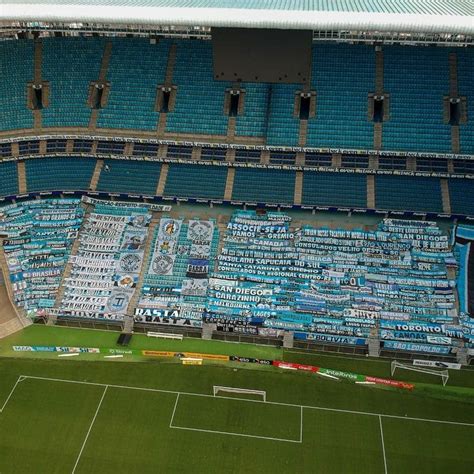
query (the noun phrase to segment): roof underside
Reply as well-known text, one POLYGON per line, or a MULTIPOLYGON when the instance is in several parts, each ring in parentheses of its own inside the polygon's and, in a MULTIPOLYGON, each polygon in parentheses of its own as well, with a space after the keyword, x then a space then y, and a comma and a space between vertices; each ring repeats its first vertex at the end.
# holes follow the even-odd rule
POLYGON ((340 30, 447 33, 456 34, 474 34, 474 2, 470 0, 38 0, 1 0, 0 21, 78 22, 187 26, 277 28, 283 29, 340 30))

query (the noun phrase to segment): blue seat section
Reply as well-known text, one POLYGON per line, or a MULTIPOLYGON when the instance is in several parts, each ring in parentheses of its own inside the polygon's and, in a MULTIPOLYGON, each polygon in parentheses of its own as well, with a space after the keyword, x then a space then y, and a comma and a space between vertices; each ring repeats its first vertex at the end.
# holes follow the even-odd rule
POLYGON ((33 41, 27 40, 14 40, 10 41, 1 41, 0 46, 0 130, 7 130, 29 128, 33 127, 33 116, 32 111, 27 108, 27 83, 33 80, 34 76, 34 45, 33 41))
POLYGON ((105 160, 97 187, 97 191, 116 192, 127 192, 151 195, 155 196, 161 169, 161 163, 139 160, 105 160))
POLYGON ((103 38, 66 37, 62 38, 44 38, 43 43, 42 80, 50 82, 50 89, 49 106, 42 111, 43 127, 64 127, 79 126, 88 127, 90 118, 91 110, 87 104, 90 82, 98 79, 99 75, 105 42, 103 38))
POLYGON ((384 175, 375 175, 375 197, 376 207, 380 209, 387 209, 429 212, 443 212, 440 182, 438 178, 384 175))
POLYGON ((270 107, 268 120, 267 141, 267 145, 275 145, 298 146, 300 119, 293 116, 294 108, 295 92, 302 87, 296 84, 273 84, 270 89, 270 107))
POLYGON ((457 59, 458 81, 458 89, 459 95, 467 97, 467 111, 468 123, 460 125, 460 149, 461 153, 474 154, 474 68, 474 54, 471 48, 466 48, 464 49, 458 48, 456 52, 458 60, 457 59))
POLYGON ((327 172, 322 172, 305 171, 303 178, 302 204, 311 205, 353 207, 358 207, 363 208, 367 207, 367 180, 365 175, 359 174, 346 174, 327 172))
POLYGON ((3 196, 18 194, 19 191, 18 186, 18 176, 17 165, 16 161, 10 161, 8 162, 4 162, 0 164, 0 195, 3 196))
POLYGON ((294 203, 295 176, 296 172, 288 170, 249 168, 236 168, 233 188, 232 199, 238 201, 255 202, 294 203))
POLYGON ((177 43, 176 62, 173 75, 173 83, 178 86, 174 110, 167 115, 166 131, 178 133, 209 134, 225 135, 227 131, 228 116, 224 114, 224 101, 226 88, 230 87, 231 83, 226 81, 214 81, 213 74, 212 45, 210 41, 190 40, 181 40, 177 43))
POLYGON ((450 179, 449 184, 450 200, 452 213, 456 213, 468 215, 474 215, 474 180, 464 179, 450 179))
POLYGON ((368 94, 375 91, 375 54, 373 46, 363 46, 328 44, 313 45, 312 74, 311 88, 316 91, 316 116, 308 121, 307 145, 318 147, 340 147, 360 149, 373 149, 373 123, 368 120, 367 110, 368 106, 368 94))
POLYGON ((14 303, 25 310, 29 317, 44 316, 44 311, 54 306, 64 269, 68 261, 73 243, 76 237, 76 233, 81 226, 84 212, 79 199, 42 199, 12 204, 1 209, 3 217, 0 223, 0 232, 9 237, 4 247, 12 288, 14 303), (18 240, 18 231, 22 233, 18 240))
POLYGON ((95 158, 87 158, 77 157, 73 158, 67 157, 49 157, 51 158, 31 159, 25 161, 26 171, 27 188, 28 192, 34 191, 53 190, 88 190, 94 170, 96 162, 95 158))
POLYGON ((236 120, 236 135, 247 136, 265 136, 267 127, 267 115, 269 96, 269 84, 247 83, 242 83, 242 88, 245 89, 245 97, 243 114, 238 116, 236 120))
POLYGON ((155 104, 158 85, 163 84, 166 71, 170 41, 162 40, 152 45, 148 39, 138 38, 118 38, 112 40, 112 49, 111 58, 107 74, 107 79, 110 83, 110 91, 106 107, 100 110, 97 123, 98 127, 143 129, 150 130, 156 129, 159 115, 155 110, 155 104))
POLYGON ((444 124, 443 97, 449 93, 449 65, 448 56, 450 52, 448 48, 437 48, 392 46, 384 48, 384 89, 390 96, 390 120, 383 124, 383 149, 396 151, 443 152, 451 152, 451 128, 449 124, 444 124))
POLYGON ((223 199, 225 189, 227 174, 227 167, 219 166, 170 164, 164 193, 165 196, 187 197, 194 198, 206 198, 223 199))

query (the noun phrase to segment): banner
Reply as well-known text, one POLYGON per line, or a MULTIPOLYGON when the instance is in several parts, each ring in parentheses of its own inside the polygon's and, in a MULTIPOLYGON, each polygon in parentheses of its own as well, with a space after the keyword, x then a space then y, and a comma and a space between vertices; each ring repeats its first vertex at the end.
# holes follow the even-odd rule
POLYGON ((178 239, 182 224, 182 220, 177 220, 169 218, 161 218, 160 221, 158 233, 158 241, 176 240, 178 239))
POLYGON ((50 352, 73 353, 100 353, 100 349, 98 348, 83 347, 51 346, 12 346, 13 351, 20 352, 50 352))
POLYGON ((211 242, 213 237, 214 227, 214 222, 210 221, 190 220, 188 226, 187 239, 192 241, 211 242))
POLYGON ((230 361, 245 363, 255 363, 257 364, 270 366, 274 364, 272 360, 264 359, 251 358, 236 356, 230 356, 230 361))
POLYGON ((416 366, 428 367, 437 368, 444 368, 449 369, 460 370, 462 366, 460 365, 462 364, 439 361, 427 360, 414 359, 413 361, 413 365, 416 366))
POLYGON ((140 271, 143 258, 143 252, 121 252, 119 259, 116 264, 116 269, 118 273, 139 273, 140 271))
POLYGON ((182 283, 181 295, 186 296, 206 296, 208 287, 208 280, 204 279, 184 279, 182 283))
POLYGON ((130 252, 134 251, 135 252, 143 252, 145 248, 146 240, 147 233, 145 229, 139 229, 137 230, 127 230, 124 232, 123 239, 121 247, 121 250, 125 250, 130 252))
POLYGON ((207 354, 188 352, 179 352, 161 351, 147 350, 143 350, 141 355, 147 356, 160 357, 195 358, 208 360, 223 361, 229 361, 230 357, 227 355, 207 354))
POLYGON ((152 259, 148 274, 153 275, 159 275, 163 276, 168 275, 173 275, 173 268, 176 257, 176 255, 166 255, 155 252, 152 259))
POLYGON ((443 354, 448 354, 452 351, 450 347, 439 346, 426 344, 418 344, 406 342, 390 341, 384 341, 384 349, 391 349, 407 351, 420 352, 434 353, 443 354))

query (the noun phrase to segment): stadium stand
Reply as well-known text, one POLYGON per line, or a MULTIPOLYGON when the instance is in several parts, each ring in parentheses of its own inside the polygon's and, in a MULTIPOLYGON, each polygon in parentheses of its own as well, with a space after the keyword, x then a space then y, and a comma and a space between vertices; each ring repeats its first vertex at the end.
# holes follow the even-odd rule
POLYGON ((390 119, 383 124, 383 148, 387 150, 439 152, 449 153, 451 149, 451 130, 448 124, 443 123, 443 97, 449 93, 449 79, 448 58, 449 50, 445 48, 438 48, 430 49, 428 55, 426 48, 405 48, 401 46, 388 46, 383 49, 384 57, 384 88, 390 95, 390 119))
POLYGON ((366 176, 362 175, 331 173, 323 173, 311 171, 304 172, 303 185, 302 203, 307 205, 360 207, 363 208, 367 207, 367 189, 366 176))
POLYGON ((312 76, 311 88, 316 91, 316 117, 309 120, 307 146, 324 147, 332 148, 337 147, 360 149, 373 149, 373 124, 368 118, 367 106, 368 94, 374 91, 375 51, 373 47, 365 46, 323 44, 313 46, 312 76))
POLYGON ((14 195, 19 193, 18 184, 18 177, 17 164, 13 160, 8 162, 4 162, 0 164, 0 194, 3 196, 14 195))
POLYGON ((441 193, 440 183, 439 179, 433 178, 429 178, 402 176, 376 175, 375 180, 375 185, 376 207, 383 209, 408 210, 441 213, 443 211, 441 193))
POLYGON ((457 53, 457 71, 459 95, 467 97, 467 123, 460 124, 460 148, 463 153, 474 154, 474 95, 472 86, 472 82, 474 77, 474 56, 471 50, 459 50, 457 53))
POLYGON ((474 181, 466 179, 450 179, 449 182, 450 195, 452 212, 461 214, 470 215, 474 214, 474 201, 471 197, 474 190, 474 181))
POLYGON ((227 171, 226 167, 199 165, 171 164, 169 168, 166 184, 163 196, 200 198, 223 199, 226 181, 227 171))
POLYGON ((161 163, 145 161, 127 160, 104 160, 104 164, 97 187, 97 191, 138 193, 148 195, 155 195, 160 174, 161 167, 161 163))
POLYGON ((73 243, 77 236, 77 232, 81 225, 84 212, 78 199, 44 199, 15 204, 2 208, 3 217, 0 227, 11 238, 2 243, 5 251, 16 305, 33 315, 41 315, 45 310, 54 306, 58 290, 62 282, 62 273, 68 260, 73 243), (21 239, 17 233, 21 229, 21 239))
POLYGON ((159 114, 155 109, 156 90, 158 85, 164 82, 168 53, 170 44, 168 40, 162 40, 152 45, 149 40, 140 38, 113 38, 112 43, 112 49, 111 58, 107 74, 107 79, 110 83, 110 92, 108 98, 107 106, 100 110, 97 123, 98 127, 121 129, 126 128, 131 129, 156 130, 159 114))
POLYGON ((270 95, 270 84, 248 83, 242 83, 241 87, 245 92, 245 98, 243 115, 237 115, 236 126, 236 135, 254 137, 265 137, 267 130, 267 120, 268 116, 267 112, 270 95))
POLYGON ((33 79, 33 41, 27 40, 10 41, 1 41, 0 48, 2 60, 0 63, 0 130, 10 130, 28 128, 33 128, 33 114, 27 107, 27 83, 33 79))
POLYGON ((224 81, 215 81, 213 77, 212 58, 212 45, 208 42, 188 40, 177 41, 177 54, 173 77, 173 81, 178 87, 176 95, 176 102, 174 110, 167 116, 166 130, 175 133, 182 133, 216 135, 225 135, 227 131, 228 117, 224 113, 224 103, 225 91, 231 84, 224 81), (191 63, 193 67, 189 68, 191 63))
POLYGON ((42 121, 44 127, 88 127, 90 118, 91 110, 87 105, 90 82, 98 79, 105 40, 101 38, 68 37, 64 38, 43 38, 42 79, 50 84, 49 106, 42 109, 42 121))
POLYGON ((27 186, 28 191, 43 191, 56 189, 65 190, 88 190, 94 169, 96 160, 91 158, 50 157, 50 158, 33 159, 25 161, 27 186))

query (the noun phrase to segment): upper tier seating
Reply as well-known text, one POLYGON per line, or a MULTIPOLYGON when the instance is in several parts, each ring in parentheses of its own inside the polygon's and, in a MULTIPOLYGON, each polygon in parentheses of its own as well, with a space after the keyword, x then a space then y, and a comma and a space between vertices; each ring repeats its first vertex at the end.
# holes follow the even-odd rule
POLYGON ((161 163, 145 161, 125 160, 104 160, 104 165, 102 169, 97 187, 97 191, 136 193, 150 195, 155 195, 161 169, 161 163))
POLYGON ((177 44, 176 63, 174 68, 173 83, 178 86, 176 97, 175 109, 167 116, 166 130, 170 132, 198 134, 209 134, 226 135, 229 116, 224 115, 224 105, 225 91, 231 84, 225 81, 216 81, 213 77, 212 48, 211 42, 207 41, 179 40, 177 44))
POLYGON ((34 44, 32 40, 13 40, 9 41, 0 41, 0 130, 12 130, 33 127, 33 116, 32 111, 27 108, 27 83, 33 80, 34 76, 34 64, 33 60, 34 44))
POLYGON ((375 180, 375 187, 376 207, 382 209, 406 210, 428 212, 443 212, 440 183, 439 179, 436 178, 422 177, 381 175, 376 175, 375 180))
POLYGON ((87 104, 90 82, 98 80, 104 47, 105 39, 99 38, 65 37, 67 38, 46 38, 43 41, 42 80, 50 82, 50 89, 49 106, 42 111, 43 127, 88 127, 91 114, 91 110, 87 104))
POLYGON ((32 159, 25 161, 27 186, 27 191, 60 190, 88 190, 96 162, 94 158, 83 158, 56 157, 52 158, 32 159))
POLYGON ((232 199, 239 201, 265 203, 263 202, 282 203, 293 203, 294 197, 295 175, 295 171, 286 170, 253 168, 236 168, 233 188, 232 199))
POLYGON ((157 128, 159 113, 155 111, 155 103, 157 91, 157 85, 163 84, 166 71, 168 53, 170 44, 168 40, 162 40, 152 45, 148 39, 138 38, 117 38, 112 40, 112 49, 111 58, 107 74, 107 79, 110 83, 110 91, 107 106, 100 110, 97 123, 98 127, 119 128, 133 128, 147 130, 153 130, 157 128))
POLYGON ((272 145, 277 145, 298 146, 300 119, 293 116, 294 108, 295 93, 301 86, 293 84, 273 84, 270 88, 270 107, 268 119, 267 144, 272 145))
POLYGON ((0 163, 0 196, 13 195, 18 194, 19 191, 18 186, 18 179, 17 164, 15 161, 5 162, 0 163))
POLYGON ((367 207, 367 198, 366 177, 365 175, 341 173, 325 173, 310 171, 305 171, 303 179, 303 183, 302 204, 309 205, 329 206, 358 207, 362 208, 367 207))
POLYGON ((243 114, 237 116, 236 125, 236 135, 242 136, 265 137, 267 130, 267 119, 270 87, 269 84, 251 83, 242 83, 242 87, 245 91, 244 107, 243 114))
POLYGON ((443 123, 443 97, 449 94, 449 65, 448 61, 449 49, 445 48, 430 48, 392 46, 383 48, 384 54, 384 90, 390 94, 390 120, 383 124, 383 150, 451 152, 451 126, 443 123))
POLYGON ((170 164, 164 193, 165 196, 196 198, 206 198, 223 199, 224 195, 227 173, 227 167, 198 165, 170 164))
POLYGON ((468 123, 460 125, 460 148, 463 153, 474 154, 474 89, 473 85, 474 81, 474 55, 471 48, 466 48, 457 50, 458 86, 458 91, 460 96, 467 96, 467 111, 468 123))
POLYGON ((375 52, 373 47, 336 44, 314 44, 313 49, 313 55, 311 89, 316 91, 316 116, 308 121, 308 135, 306 145, 320 147, 338 147, 364 149, 373 149, 373 123, 368 120, 367 110, 368 94, 375 91, 375 52))

